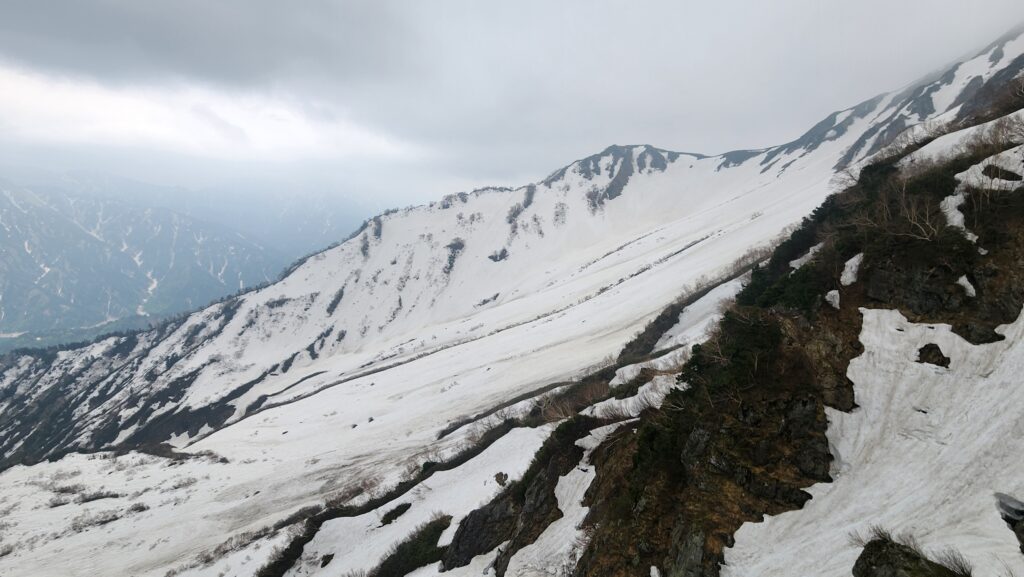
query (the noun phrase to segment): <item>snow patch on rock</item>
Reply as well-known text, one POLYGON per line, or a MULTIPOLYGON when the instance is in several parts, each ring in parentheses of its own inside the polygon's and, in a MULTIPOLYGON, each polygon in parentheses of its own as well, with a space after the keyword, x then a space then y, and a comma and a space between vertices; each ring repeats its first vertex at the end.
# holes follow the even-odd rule
POLYGON ((840 280, 842 285, 843 286, 849 286, 856 282, 859 272, 860 266, 863 260, 864 254, 860 253, 846 261, 840 280))
POLYGON ((810 487, 812 498, 802 509, 767 518, 763 523, 744 525, 736 534, 736 546, 726 550, 723 577, 762 575, 819 575, 825 577, 848 576, 861 550, 848 542, 851 531, 867 534, 873 524, 915 536, 929 552, 955 546, 975 566, 975 575, 1003 575, 1004 564, 1016 574, 1024 573, 1024 562, 1016 538, 997 513, 992 494, 1001 491, 1021 493, 1024 463, 1019 457, 1024 451, 1024 397, 1019 394, 1019 369, 1024 363, 1024 316, 996 330, 1008 338, 994 343, 974 346, 955 334, 948 325, 913 324, 897 311, 861 309, 864 321, 860 337, 865 352, 851 361, 847 374, 855 385, 858 408, 849 413, 828 409, 828 436, 835 460, 833 471, 835 481, 810 487), (915 362, 919 348, 934 342, 953 359, 948 369, 915 362))

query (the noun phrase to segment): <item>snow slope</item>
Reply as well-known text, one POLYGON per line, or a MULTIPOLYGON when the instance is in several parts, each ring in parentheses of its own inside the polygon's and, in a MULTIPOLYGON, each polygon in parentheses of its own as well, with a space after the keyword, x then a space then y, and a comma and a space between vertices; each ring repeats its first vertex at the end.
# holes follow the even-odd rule
MULTIPOLYGON (((935 80, 834 113, 797 140, 777 147, 712 156, 674 153, 647 146, 616 146, 563 168, 543 181, 516 189, 488 189, 450 196, 436 204, 386 213, 370 221, 356 236, 299 264, 277 283, 201 310, 181 321, 133 336, 112 338, 55 354, 6 358, 0 368, 0 463, 7 465, 63 455, 72 450, 126 447, 166 442, 195 457, 181 462, 131 453, 113 458, 111 467, 131 469, 134 480, 108 470, 102 457, 69 454, 53 463, 18 465, 0 473, 1 498, 14 505, 1 541, 18 545, 0 563, 4 575, 165 574, 169 571, 205 571, 229 558, 238 566, 237 550, 266 551, 285 528, 262 532, 301 508, 337 498, 358 502, 405 477, 410 466, 452 455, 474 437, 472 427, 462 427, 438 441, 438 433, 452 424, 602 365, 664 308, 701 280, 731 278, 732 263, 797 223, 829 194, 836 169, 866 157, 907 126, 946 114, 936 103, 957 100, 961 84, 935 80), (49 480, 66 474, 81 480, 75 495, 127 485, 128 496, 48 508, 49 480), (88 512, 87 521, 116 503, 121 518, 67 529, 57 519, 88 512), (130 513, 131 499, 152 495, 146 511, 130 513), (180 476, 195 480, 174 489, 180 476), (189 532, 175 523, 190 518, 189 532)), ((662 346, 688 343, 704 333, 728 287, 692 307, 662 346)), ((1024 42, 1010 38, 988 50, 976 76, 989 79, 1017 61, 1024 42)), ((381 544, 364 523, 345 546, 374 553, 381 544)), ((663 369, 671 371, 683 358, 665 355, 663 369)), ((468 478, 491 469, 482 467, 460 472, 468 478)), ((314 545, 326 551, 337 542, 314 545)))

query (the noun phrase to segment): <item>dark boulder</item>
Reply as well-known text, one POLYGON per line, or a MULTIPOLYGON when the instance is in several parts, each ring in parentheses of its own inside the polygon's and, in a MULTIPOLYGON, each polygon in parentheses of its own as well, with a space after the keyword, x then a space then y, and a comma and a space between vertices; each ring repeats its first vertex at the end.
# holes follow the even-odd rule
POLYGON ((945 368, 948 368, 951 360, 949 357, 945 356, 939 346, 933 343, 929 343, 919 349, 918 354, 917 362, 931 364, 945 368))
POLYGON ((884 539, 875 539, 867 544, 858 558, 853 569, 853 577, 957 577, 956 573, 928 559, 910 547, 884 539))
POLYGON ((1021 551, 1024 553, 1024 503, 1012 496, 1001 493, 996 493, 997 509, 1000 515, 1014 534, 1020 544, 1021 551))

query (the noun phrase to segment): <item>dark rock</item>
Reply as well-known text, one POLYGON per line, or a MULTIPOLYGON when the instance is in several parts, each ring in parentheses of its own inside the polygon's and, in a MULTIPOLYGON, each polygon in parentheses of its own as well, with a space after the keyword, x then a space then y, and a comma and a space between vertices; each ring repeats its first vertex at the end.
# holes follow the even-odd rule
POLYGON ((751 456, 752 463, 756 466, 763 466, 769 463, 771 459, 771 443, 767 440, 760 440, 755 446, 754 450, 751 456))
POLYGON ((511 499, 502 499, 490 503, 473 511, 463 519, 442 559, 442 564, 445 569, 465 566, 476 556, 484 552, 490 551, 508 539, 515 526, 518 512, 511 499))
POLYGON ((927 363, 946 368, 949 366, 951 359, 943 354, 939 346, 933 343, 929 343, 919 349, 917 363, 927 363))
POLYGON ((801 446, 795 456, 795 463, 802 474, 812 479, 820 481, 830 481, 831 478, 829 474, 831 458, 827 445, 823 439, 821 443, 807 444, 801 446))
POLYGON ((683 464, 689 466, 700 456, 703 454, 711 437, 711 432, 701 428, 696 428, 690 434, 683 449, 681 457, 683 464))
POLYGON ((791 437, 802 436, 806 433, 815 429, 818 415, 818 406, 816 400, 812 398, 806 397, 797 399, 788 404, 786 408, 784 427, 790 433, 791 437))
POLYGON ((985 176, 991 179, 999 179, 1009 181, 1020 181, 1024 179, 1021 175, 990 163, 989 165, 985 166, 982 172, 985 176))
POLYGON ((1012 531, 1020 544, 1020 549, 1024 554, 1024 502, 1021 501, 1009 495, 1001 493, 996 493, 997 507, 1001 517, 1012 531))
POLYGON ((551 523, 562 517, 562 512, 558 507, 555 489, 560 478, 579 464, 584 452, 574 444, 595 426, 595 420, 579 417, 562 425, 552 434, 538 453, 537 460, 518 482, 508 484, 505 490, 489 503, 469 514, 460 524, 450 544, 441 558, 444 569, 466 566, 473 557, 493 550, 502 543, 508 541, 508 545, 497 555, 493 565, 495 575, 502 577, 512 556, 522 548, 534 542, 551 523))
POLYGON ((1003 340, 1005 337, 995 332, 990 325, 973 322, 965 322, 954 325, 954 332, 960 335, 973 344, 985 344, 1003 340))
POLYGON ((954 572, 925 558, 917 552, 906 546, 888 540, 876 539, 867 544, 855 564, 853 570, 853 577, 957 577, 954 572))
POLYGON ((708 458, 709 469, 714 472, 725 475, 731 475, 734 471, 733 465, 726 455, 716 451, 708 458))
POLYGON ((684 533, 680 531, 673 536, 673 549, 677 551, 674 561, 669 567, 667 577, 702 577, 704 573, 704 546, 706 539, 704 533, 691 526, 688 531, 684 533))
POLYGON ((837 386, 823 386, 823 402, 827 405, 836 409, 846 412, 853 410, 856 406, 853 384, 848 378, 843 375, 843 383, 837 386))

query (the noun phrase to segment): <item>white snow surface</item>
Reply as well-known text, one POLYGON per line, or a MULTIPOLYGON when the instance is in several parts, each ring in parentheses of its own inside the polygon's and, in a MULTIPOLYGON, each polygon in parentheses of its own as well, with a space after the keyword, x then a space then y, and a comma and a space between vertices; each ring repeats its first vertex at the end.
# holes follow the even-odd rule
POLYGON ((459 523, 465 515, 488 502, 502 487, 495 478, 498 473, 506 473, 509 482, 519 479, 529 466, 534 454, 554 427, 550 425, 534 429, 518 428, 501 438, 476 458, 453 470, 436 473, 405 495, 379 509, 358 517, 336 519, 326 522, 305 549, 299 563, 286 575, 293 577, 315 575, 319 577, 343 576, 358 571, 368 571, 376 567, 392 546, 402 541, 436 514, 452 515, 452 522, 441 538, 441 545, 449 544, 459 523), (381 515, 402 503, 411 504, 410 509, 386 526, 381 524, 381 515), (334 560, 321 569, 321 558, 329 554, 334 555, 334 560))
POLYGON ((969 142, 975 139, 983 138, 1002 122, 1024 120, 1024 109, 1010 114, 1004 117, 964 129, 951 132, 937 138, 918 150, 901 159, 898 166, 905 167, 910 167, 916 164, 925 164, 930 162, 947 160, 961 153, 969 142))
POLYGON ((635 395, 622 399, 610 398, 600 402, 582 411, 583 414, 600 418, 617 418, 622 416, 635 417, 639 416, 642 411, 650 407, 660 407, 664 399, 673 389, 677 388, 676 375, 671 374, 667 375, 657 375, 650 381, 640 386, 635 395))
MULTIPOLYGON (((978 194, 977 190, 991 191, 988 193, 1011 193, 1022 185, 1019 181, 988 177, 984 173, 985 167, 994 166, 1020 174, 1024 173, 1024 144, 987 158, 955 176, 958 183, 955 193, 941 200, 940 207, 948 225, 961 230, 967 239, 977 243, 978 236, 966 228, 964 215, 960 208, 966 201, 969 194, 978 194)), ((1024 123, 1024 112, 1020 112, 1020 117, 1024 123)), ((955 137, 958 132, 947 136, 955 137)), ((985 255, 984 249, 978 249, 985 255)))
POLYGON ((793 260, 789 264, 789 266, 794 269, 798 269, 811 261, 824 245, 824 243, 818 243, 810 248, 805 255, 793 260))
POLYGON ((658 351, 677 346, 689 346, 704 339, 708 330, 715 326, 721 318, 721 310, 723 306, 732 301, 749 279, 749 273, 741 277, 722 284, 712 290, 705 296, 686 308, 681 312, 677 323, 658 340, 654 350, 658 351))
POLYGON ((976 289, 970 282, 966 275, 963 275, 956 280, 957 284, 963 287, 964 291, 967 296, 972 297, 976 296, 976 289))
POLYGON ((834 289, 827 292, 825 296, 826 302, 835 309, 838 310, 840 309, 840 301, 841 299, 839 291, 834 289))
POLYGON ((972 232, 966 229, 965 222, 965 217, 960 208, 966 201, 965 193, 959 189, 956 193, 945 198, 940 202, 940 207, 949 226, 961 230, 966 238, 972 242, 976 242, 978 237, 972 232))
POLYGON ((842 272, 840 281, 843 286, 849 286, 856 283, 860 267, 864 257, 863 253, 859 253, 844 263, 844 269, 842 272))
POLYGON ((690 350, 684 347, 680 347, 651 360, 626 366, 618 369, 609 384, 613 389, 625 384, 639 376, 642 369, 649 369, 660 372, 670 372, 677 371, 683 366, 690 356, 690 350))
POLYGON ((979 576, 1002 575, 1003 564, 1021 575, 1024 564, 1016 538, 997 513, 994 492, 1024 496, 1024 462, 1019 458, 1024 448, 1024 397, 1018 393, 1019 374, 1024 362, 1024 318, 997 330, 1007 338, 1000 342, 974 346, 953 333, 948 325, 913 324, 896 311, 861 309, 864 321, 860 339, 866 350, 849 365, 848 376, 853 381, 858 408, 849 414, 828 409, 828 436, 832 449, 834 482, 815 485, 809 491, 813 497, 802 509, 767 518, 763 523, 744 525, 736 535, 736 546, 726 550, 723 576, 848 576, 860 551, 848 542, 851 531, 867 535, 872 524, 915 536, 930 552, 954 547, 966 556, 979 576), (952 360, 948 369, 916 362, 918 348, 933 342, 952 360))

